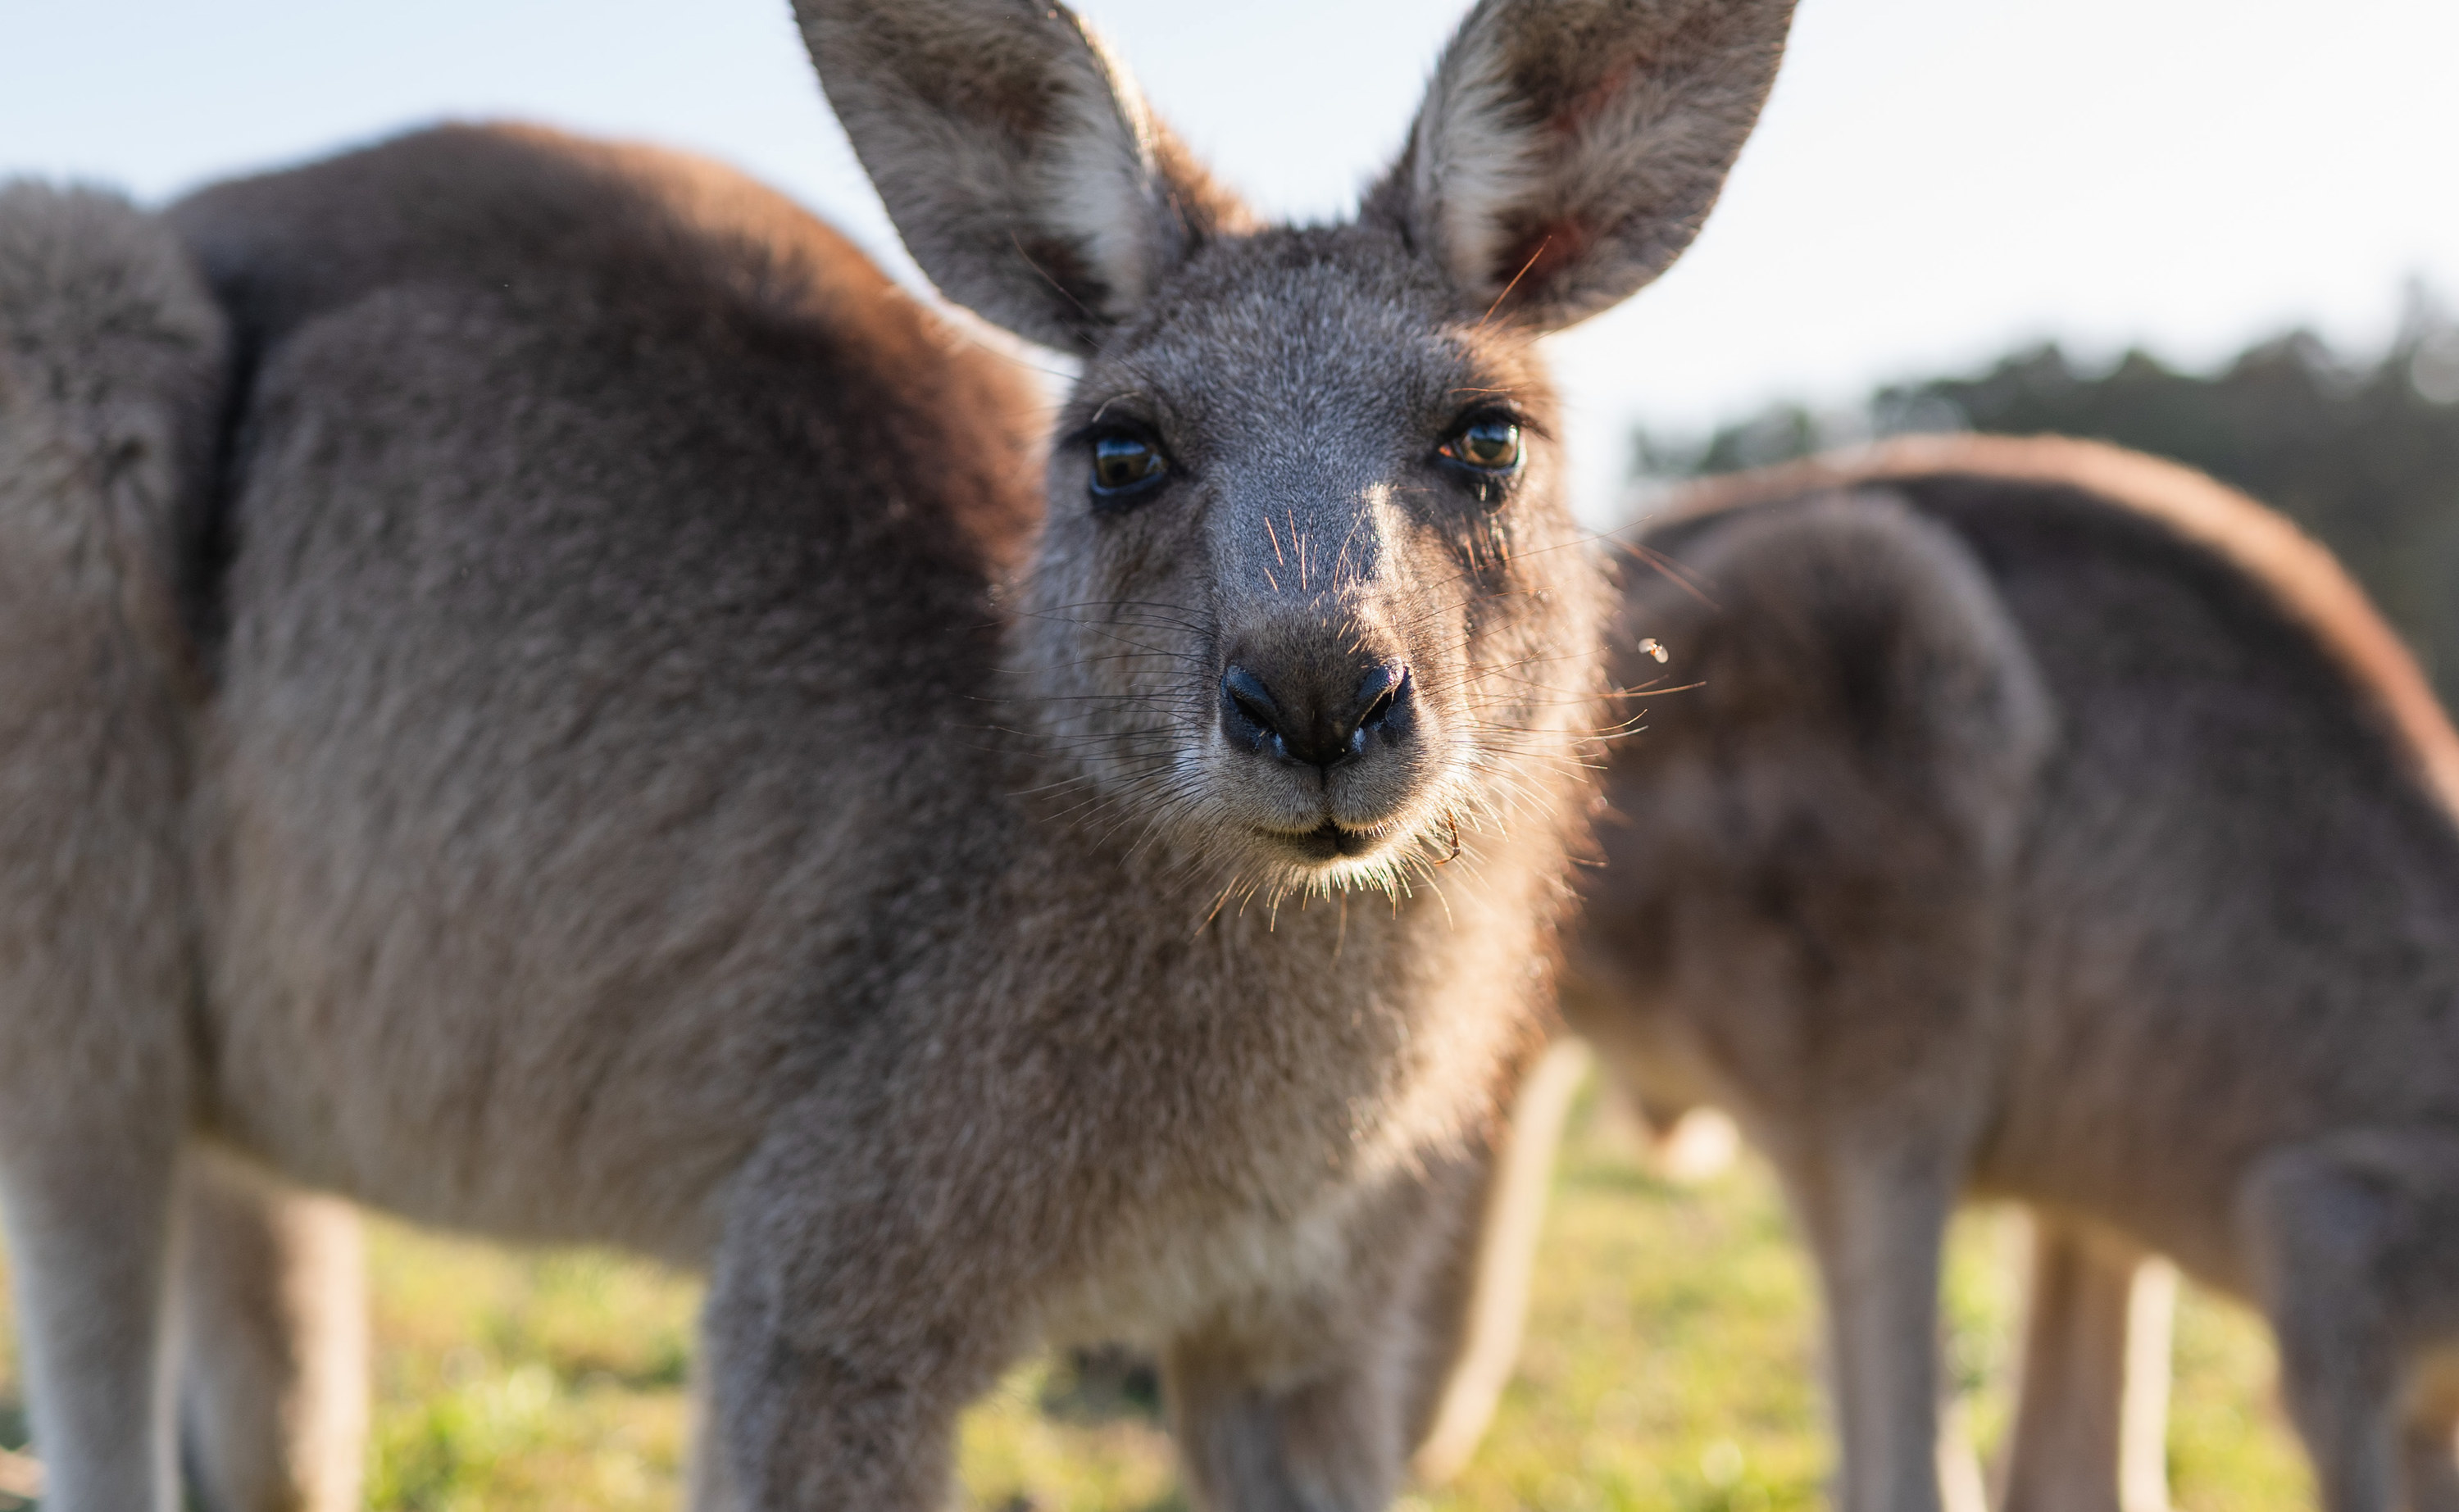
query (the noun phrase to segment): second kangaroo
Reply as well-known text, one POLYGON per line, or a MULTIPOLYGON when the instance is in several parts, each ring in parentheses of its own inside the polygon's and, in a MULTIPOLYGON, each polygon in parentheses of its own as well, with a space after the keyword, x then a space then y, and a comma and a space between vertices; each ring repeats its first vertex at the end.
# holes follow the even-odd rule
POLYGON ((2459 1508, 2459 742, 2407 655, 2334 561, 2278 516, 2184 469, 2083 443, 1963 440, 1902 445, 1877 458, 1725 480, 1639 537, 1668 574, 1636 565, 1621 672, 1697 686, 1654 700, 1646 735, 1624 746, 1565 1006, 1571 1022, 1638 1080, 1729 1106, 1776 1165, 1820 1265, 1841 1436, 1844 1512, 1936 1507, 1937 1293, 1943 1227, 1963 1190, 2024 1200, 2048 1225, 2018 1445, 2069 1461, 2014 1465, 2016 1490, 2060 1506, 2112 1506, 2125 1273, 2143 1250, 2261 1308, 2279 1336, 2283 1391, 2330 1512, 2459 1508), (1643 632, 1671 653, 1664 668, 1630 649, 1643 632))

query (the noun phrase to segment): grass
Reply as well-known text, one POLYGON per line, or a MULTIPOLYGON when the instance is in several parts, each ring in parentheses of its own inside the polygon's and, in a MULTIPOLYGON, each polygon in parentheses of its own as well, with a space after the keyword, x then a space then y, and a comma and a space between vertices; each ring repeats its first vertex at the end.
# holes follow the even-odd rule
MULTIPOLYGON (((1695 1188, 1654 1179, 1611 1106, 1590 1096, 1576 1115, 1561 1164, 1522 1366, 1480 1455, 1451 1486, 1411 1497, 1408 1512, 1733 1512, 1821 1507, 1830 1454, 1816 1380, 1812 1280, 1765 1168, 1751 1161, 1695 1188)), ((690 1282, 631 1260, 597 1253, 519 1254, 377 1223, 370 1241, 379 1355, 368 1504, 412 1512, 619 1512, 681 1504, 686 1409, 683 1379, 698 1289, 690 1282)), ((960 1453, 961 1479, 972 1506, 1046 1512, 1164 1512, 1184 1506, 1151 1396, 1113 1373, 1044 1359, 1022 1366, 967 1418, 960 1453)), ((2170 1455, 2175 1500, 2184 1512, 2273 1512, 2312 1505, 2304 1467, 2273 1399, 2269 1343, 2247 1314, 2188 1290, 2180 1304, 2170 1455)), ((2009 1219, 1982 1211, 1960 1221, 1950 1255, 1947 1302, 1952 1364, 1985 1455, 2003 1432, 2017 1296, 2009 1219)), ((12 1340, 0 1318, 0 1446, 24 1444, 12 1340)))

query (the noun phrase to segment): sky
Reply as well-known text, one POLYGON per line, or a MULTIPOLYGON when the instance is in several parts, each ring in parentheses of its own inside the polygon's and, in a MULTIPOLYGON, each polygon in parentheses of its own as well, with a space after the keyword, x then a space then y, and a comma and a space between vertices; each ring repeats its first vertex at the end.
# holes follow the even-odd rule
MULTIPOLYGON (((2439 0, 1802 0, 1784 74, 1708 228, 1674 270, 1623 306, 1552 340, 1585 514, 1610 518, 1632 424, 1692 431, 1779 398, 1836 404, 1878 382, 1970 367, 2023 341, 2055 338, 2094 356, 2141 343, 2173 361, 2200 366, 2297 324, 2360 351, 2391 334, 2405 282, 2419 276, 2459 304, 2459 2, 2439 0)), ((0 170, 102 180, 153 201, 216 177, 293 161, 438 118, 520 117, 683 146, 731 160, 815 207, 911 284, 921 284, 827 111, 781 0, 0 0, 0 170)), ((1458 7, 1436 0, 1082 0, 1082 10, 1114 38, 1158 111, 1261 210, 1298 219, 1336 217, 1393 154, 1458 7)))

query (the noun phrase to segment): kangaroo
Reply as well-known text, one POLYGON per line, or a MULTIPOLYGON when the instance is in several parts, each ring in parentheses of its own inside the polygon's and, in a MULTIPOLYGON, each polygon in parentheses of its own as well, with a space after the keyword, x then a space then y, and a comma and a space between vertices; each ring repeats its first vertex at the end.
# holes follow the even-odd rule
MULTIPOLYGON (((2174 1268, 2110 1234, 2034 1213, 2027 1328, 2015 1420, 2001 1457, 1999 1506, 2016 1512, 2164 1512, 2170 1507, 2165 1444, 2176 1279, 2174 1268)), ((1410 1464, 1412 1480, 1440 1486, 1466 1465, 1484 1438, 1517 1362, 1542 1239, 1541 1228, 1556 1149, 1595 1058, 1579 1038, 1557 1038, 1524 1075, 1486 1164, 1477 1223, 1461 1230, 1464 1249, 1448 1286, 1428 1294, 1427 1336, 1451 1341, 1427 1424, 1410 1464)), ((1661 1173, 1687 1184, 1721 1170, 1733 1160, 1735 1130, 1721 1115, 1702 1121, 1704 1094, 1643 1049, 1619 1055, 1613 1070, 1661 1173)), ((1990 1503, 1985 1476, 1959 1417, 1945 1398, 1936 1454, 1944 1512, 1978 1512, 1990 1503)), ((1562 984, 1591 1023, 1615 1010, 1574 976, 1562 984)))
POLYGON ((2284 1394, 2330 1512, 2459 1507, 2452 1444, 2459 1336, 2459 744, 2411 661, 2332 558, 2275 514, 2185 469, 2082 442, 1917 441, 1713 484, 1644 533, 1617 640, 1617 676, 1668 688, 1611 764, 1612 805, 1564 992, 1566 1018, 1644 1086, 1673 1087, 1731 1109, 1780 1171, 1823 1277, 1847 1512, 1936 1507, 1937 1288, 1942 1228, 1961 1192, 2020 1199, 2045 1219, 2010 1506, 2112 1507, 2128 1274, 2145 1250, 2262 1310, 2279 1337, 2284 1394))
POLYGON ((942 1500, 956 1412, 1032 1345, 1121 1338, 1159 1351, 1194 1500, 1213 1507, 1379 1506, 1426 1410, 1417 1298, 1457 1252, 1497 1101, 1546 999, 1609 609, 1602 572, 1566 507, 1538 337, 1630 295, 1690 242, 1756 115, 1783 48, 1787 0, 1482 0, 1447 47, 1398 161, 1341 225, 1265 227, 1200 169, 1072 12, 1038 0, 804 0, 796 12, 824 86, 917 262, 956 302, 1082 365, 1047 441, 1031 392, 801 210, 708 163, 525 129, 449 127, 197 195, 155 219, 98 195, 18 186, 0 210, 0 1173, 47 1503, 67 1512, 174 1506, 180 1403, 203 1493, 219 1507, 347 1504, 353 1356, 347 1200, 483 1234, 624 1245, 707 1270, 696 1506, 921 1508, 942 1500))

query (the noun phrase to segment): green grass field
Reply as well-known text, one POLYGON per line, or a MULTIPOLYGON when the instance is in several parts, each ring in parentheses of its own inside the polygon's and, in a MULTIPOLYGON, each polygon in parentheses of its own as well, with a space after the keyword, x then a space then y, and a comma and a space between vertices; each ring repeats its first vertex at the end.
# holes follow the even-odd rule
MULTIPOLYGON (((1812 1280, 1765 1168, 1751 1160, 1700 1187, 1675 1186, 1649 1175, 1623 1121, 1593 1096, 1576 1113, 1559 1169, 1521 1371, 1478 1458, 1453 1485, 1412 1497, 1409 1511, 1717 1512, 1821 1506, 1829 1452, 1816 1380, 1812 1280)), ((519 1254, 377 1225, 371 1249, 379 1353, 368 1504, 422 1512, 620 1512, 680 1504, 685 1411, 683 1380, 698 1291, 690 1282, 631 1261, 595 1253, 519 1254)), ((1184 1506, 1151 1405, 1074 1379, 1063 1366, 1046 1360, 1022 1367, 967 1419, 960 1464, 969 1503, 982 1508, 1152 1512, 1184 1506)), ((2188 1292, 2180 1302, 2170 1457, 2176 1502, 2190 1512, 2269 1512, 2312 1504, 2304 1469, 2274 1401, 2268 1341, 2248 1315, 2188 1292)), ((2003 1430, 2016 1292, 2008 1220, 1982 1211, 1958 1226, 1947 1286, 1953 1364, 1985 1455, 2003 1430)), ((22 1446, 23 1421, 10 1339, 0 1333, 0 1445, 22 1446)))

